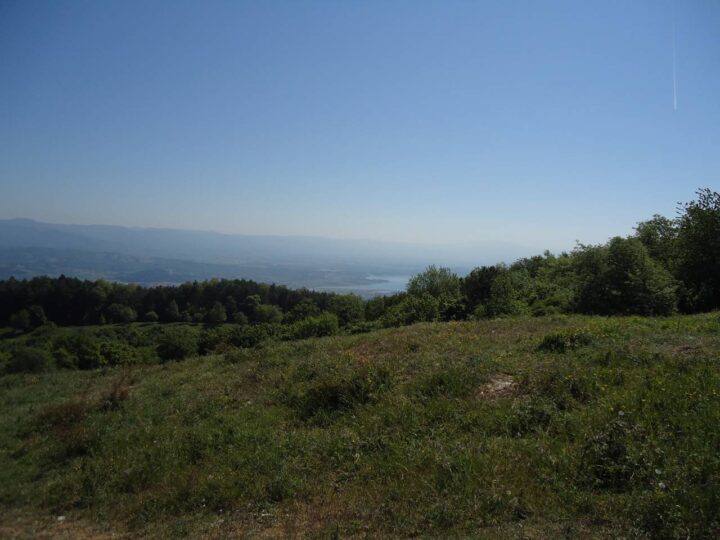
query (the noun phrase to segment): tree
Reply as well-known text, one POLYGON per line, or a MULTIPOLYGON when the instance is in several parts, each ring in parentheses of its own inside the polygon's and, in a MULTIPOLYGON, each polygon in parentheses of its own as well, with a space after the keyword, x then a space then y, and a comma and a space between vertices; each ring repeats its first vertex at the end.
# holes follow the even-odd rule
POLYGON ((31 319, 29 311, 26 309, 22 309, 14 314, 12 316, 10 321, 12 326, 18 330, 22 331, 26 331, 32 329, 31 319))
POLYGON ((710 310, 720 308, 720 193, 705 189, 697 191, 698 200, 683 205, 680 210, 678 237, 678 264, 677 275, 684 284, 686 289, 683 296, 683 308, 687 310, 710 310))
POLYGON ((42 307, 38 305, 31 305, 28 310, 30 317, 30 323, 34 329, 47 323, 47 318, 45 313, 42 307))
POLYGON ((254 322, 261 323, 279 323, 282 321, 283 315, 279 307, 271 304, 259 304, 254 311, 254 322))
POLYGON ((468 309, 472 312, 478 305, 485 304, 489 300, 493 281, 501 271, 501 267, 497 266, 483 266, 473 269, 462 281, 462 288, 468 304, 468 309))
POLYGON ((233 323, 240 325, 247 325, 249 322, 248 317, 241 311, 237 311, 237 312, 233 314, 231 319, 233 323))
POLYGON ((208 312, 205 317, 205 322, 212 325, 221 324, 227 320, 227 316, 225 308, 221 302, 216 301, 208 312))
POLYGON ((632 313, 644 315, 667 315, 674 311, 676 304, 676 285, 670 273, 650 257, 646 247, 639 240, 632 238, 624 239, 617 237, 611 240, 608 246, 608 270, 606 278, 608 282, 612 313, 632 313))
POLYGON ((605 246, 580 246, 576 252, 576 267, 580 283, 577 304, 577 311, 592 314, 621 314, 664 315, 672 312, 676 305, 676 285, 670 273, 659 263, 651 258, 644 244, 636 238, 623 238, 615 237, 605 246))
POLYGON ((407 287, 408 294, 415 296, 421 296, 426 293, 437 299, 444 295, 452 297, 459 297, 460 293, 460 278, 448 268, 431 265, 423 272, 412 277, 409 281, 407 287))
POLYGON ((657 214, 648 220, 637 224, 635 237, 643 243, 652 258, 662 263, 665 268, 672 269, 676 261, 677 251, 678 228, 676 222, 657 214))
POLYGON ((113 303, 106 309, 106 317, 109 322, 114 323, 128 323, 137 319, 137 315, 134 309, 127 305, 122 305, 118 303, 113 303))
POLYGON ((428 293, 424 293, 421 295, 405 295, 403 299, 397 304, 393 305, 385 314, 382 318, 382 324, 387 327, 413 324, 419 322, 429 322, 438 320, 440 316, 439 300, 428 293))
POLYGON ((181 315, 179 309, 179 307, 174 298, 168 304, 165 309, 164 315, 166 320, 169 322, 175 322, 181 319, 181 315))
POLYGON ((487 302, 483 307, 483 315, 487 317, 494 317, 508 315, 516 315, 521 313, 526 309, 526 305, 521 302, 518 297, 517 291, 514 285, 511 274, 508 270, 503 269, 498 274, 493 281, 490 290, 490 294, 487 302))
POLYGON ((320 310, 319 308, 312 299, 307 298, 302 300, 290 309, 288 313, 285 314, 285 320, 291 323, 303 320, 309 317, 314 317, 320 314, 320 310))
POLYGON ((344 327, 352 323, 363 320, 364 314, 364 302, 360 296, 353 294, 335 295, 330 302, 329 311, 337 316, 340 326, 344 327))

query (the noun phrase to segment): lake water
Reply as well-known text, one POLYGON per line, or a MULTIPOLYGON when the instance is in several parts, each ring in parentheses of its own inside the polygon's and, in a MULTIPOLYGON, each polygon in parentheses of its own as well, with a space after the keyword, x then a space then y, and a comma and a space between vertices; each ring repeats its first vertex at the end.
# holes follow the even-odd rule
POLYGON ((365 277, 370 282, 363 284, 359 284, 343 286, 334 286, 326 288, 325 290, 343 293, 355 293, 365 298, 370 298, 380 295, 389 295, 404 291, 406 288, 407 283, 411 276, 409 275, 369 275, 365 277))

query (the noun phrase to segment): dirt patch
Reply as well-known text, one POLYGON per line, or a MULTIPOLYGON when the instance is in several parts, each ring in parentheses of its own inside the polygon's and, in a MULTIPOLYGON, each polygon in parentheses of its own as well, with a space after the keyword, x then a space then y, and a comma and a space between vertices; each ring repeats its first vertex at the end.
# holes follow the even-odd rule
POLYGON ((77 540, 127 540, 134 537, 128 533, 105 531, 101 530, 96 526, 84 520, 70 520, 61 515, 55 518, 47 517, 34 518, 24 515, 9 519, 0 524, 0 538, 50 540, 58 539, 77 540))
POLYGON ((493 376, 488 382, 481 385, 478 390, 478 397, 482 399, 494 399, 513 396, 517 393, 518 385, 510 375, 501 374, 493 376))

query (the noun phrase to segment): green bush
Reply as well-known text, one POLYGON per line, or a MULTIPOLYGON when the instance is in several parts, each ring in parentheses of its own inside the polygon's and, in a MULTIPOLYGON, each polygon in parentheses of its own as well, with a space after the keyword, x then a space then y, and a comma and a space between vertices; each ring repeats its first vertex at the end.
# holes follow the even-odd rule
POLYGON ((96 339, 84 331, 73 336, 70 341, 70 350, 77 358, 77 364, 79 369, 95 369, 104 365, 105 360, 100 351, 100 342, 96 339))
POLYGON ((329 374, 308 384, 298 384, 286 389, 284 399, 297 413, 304 420, 310 420, 322 424, 332 420, 337 415, 375 400, 379 395, 390 387, 391 381, 389 372, 382 369, 367 369, 357 373, 329 374))
POLYGON ((55 361, 56 365, 61 368, 70 369, 76 369, 78 366, 78 360, 76 356, 69 352, 66 348, 62 347, 58 347, 53 350, 53 354, 55 361))
POLYGON ((108 341, 100 344, 100 353, 103 359, 103 364, 113 366, 137 363, 137 356, 134 349, 125 343, 118 341, 108 341))
POLYGON ((12 351, 10 359, 6 364, 5 368, 8 373, 36 373, 44 371, 51 367, 53 363, 52 355, 46 350, 30 347, 25 347, 21 346, 12 351))
POLYGON ((569 350, 573 350, 591 344, 593 340, 593 336, 585 332, 579 331, 568 331, 564 332, 557 332, 545 335, 537 349, 541 351, 563 353, 569 350))
POLYGON ((314 317, 309 317, 295 323, 292 329, 292 336, 297 339, 303 339, 313 337, 320 337, 334 335, 339 331, 338 317, 331 313, 324 313, 314 317))
POLYGON ((237 327, 233 328, 229 336, 229 343, 235 347, 244 348, 252 348, 258 346, 275 333, 275 329, 273 325, 267 324, 256 324, 237 327))
POLYGON ((196 337, 189 332, 182 329, 168 329, 159 337, 156 349, 157 354, 162 361, 173 361, 182 360, 198 353, 198 341, 196 337))

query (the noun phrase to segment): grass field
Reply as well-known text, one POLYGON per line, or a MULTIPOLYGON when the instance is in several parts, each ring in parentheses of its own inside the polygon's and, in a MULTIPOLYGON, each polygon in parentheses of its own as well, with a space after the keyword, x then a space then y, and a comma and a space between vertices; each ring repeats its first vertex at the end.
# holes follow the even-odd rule
POLYGON ((603 318, 572 316, 417 325, 362 334, 285 342, 174 362, 88 371, 59 370, 38 374, 7 374, 0 377, 0 537, 128 537, 306 537, 651 538, 708 538, 720 536, 720 315, 713 314, 664 318, 603 318))

